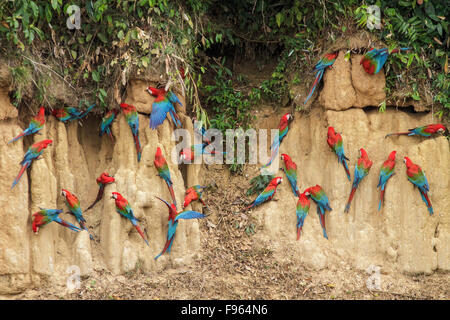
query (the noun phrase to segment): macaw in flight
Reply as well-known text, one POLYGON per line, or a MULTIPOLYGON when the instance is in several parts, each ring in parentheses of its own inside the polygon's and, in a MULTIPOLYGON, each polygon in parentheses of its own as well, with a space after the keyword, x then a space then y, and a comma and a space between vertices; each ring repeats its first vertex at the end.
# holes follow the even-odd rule
POLYGON ((156 98, 152 105, 152 109, 150 117, 150 128, 155 129, 164 122, 167 116, 167 113, 169 113, 171 117, 173 122, 178 129, 182 127, 181 121, 176 112, 174 105, 178 104, 182 105, 180 101, 176 95, 171 91, 167 92, 163 89, 157 89, 149 86, 146 90, 152 95, 156 97, 156 98))
POLYGON ((164 247, 160 254, 157 255, 154 259, 156 260, 162 255, 166 252, 170 253, 174 238, 178 223, 179 219, 190 219, 203 218, 207 217, 203 214, 195 211, 185 211, 177 212, 177 208, 174 204, 170 204, 166 201, 158 197, 157 198, 161 201, 168 207, 169 211, 168 225, 168 229, 165 246, 164 247))

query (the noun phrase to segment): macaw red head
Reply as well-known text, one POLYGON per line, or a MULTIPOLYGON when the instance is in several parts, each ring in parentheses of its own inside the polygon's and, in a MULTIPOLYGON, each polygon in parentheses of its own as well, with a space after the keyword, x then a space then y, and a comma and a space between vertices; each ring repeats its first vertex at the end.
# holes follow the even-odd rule
POLYGON ((291 160, 290 156, 286 154, 282 154, 281 157, 282 160, 285 161, 291 161, 291 160))
POLYGON ((162 152, 160 148, 161 147, 157 147, 156 154, 155 155, 155 159, 157 157, 161 157, 162 156, 162 152))
POLYGON ((408 168, 412 163, 412 162, 410 158, 406 156, 405 156, 403 161, 406 165, 408 168))
POLYGON ((283 179, 281 177, 278 177, 274 178, 271 182, 271 184, 276 186, 280 184, 281 183, 283 179))
POLYGON ((310 188, 309 188, 305 189, 306 190, 302 193, 306 196, 310 196, 311 195, 310 188))
POLYGON ((120 106, 121 108, 126 110, 132 107, 133 106, 126 103, 121 103, 120 106))
POLYGON ((363 158, 367 158, 367 152, 362 148, 359 149, 360 157, 363 158))
POLYGON ((445 126, 444 126, 441 124, 437 124, 435 125, 437 129, 436 132, 441 133, 439 134, 443 134, 446 130, 445 126))
POLYGON ((282 117, 287 121, 291 120, 293 119, 293 115, 291 113, 287 113, 282 117))
POLYGON ((61 195, 65 197, 68 196, 66 195, 71 193, 67 190, 65 189, 64 189, 62 189, 61 195))
POLYGON ((146 88, 146 89, 150 94, 154 96, 158 95, 158 90, 155 88, 150 86, 146 88))
POLYGON ((103 184, 115 182, 115 181, 114 177, 110 176, 106 171, 102 173, 100 177, 96 179, 97 183, 103 183, 103 184))
POLYGON ((39 143, 43 148, 45 148, 49 145, 52 144, 53 141, 51 139, 47 139, 42 141, 39 143))
POLYGON ((114 199, 118 199, 122 197, 120 193, 116 192, 112 192, 112 197, 110 198, 114 199))
POLYGON ((395 150, 390 153, 388 158, 391 160, 394 160, 395 162, 396 152, 395 150))
POLYGON ((331 135, 335 135, 335 129, 331 126, 329 127, 328 128, 328 135, 330 136, 331 135))

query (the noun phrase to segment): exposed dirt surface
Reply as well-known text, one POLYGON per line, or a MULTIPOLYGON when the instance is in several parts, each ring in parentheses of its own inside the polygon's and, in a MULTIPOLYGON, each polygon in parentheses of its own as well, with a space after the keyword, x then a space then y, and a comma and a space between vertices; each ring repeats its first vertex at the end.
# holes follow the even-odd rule
MULTIPOLYGON (((274 258, 272 250, 256 241, 257 237, 246 234, 246 227, 253 223, 250 215, 237 213, 248 201, 245 193, 249 183, 242 183, 242 176, 229 175, 226 168, 219 166, 210 166, 204 169, 206 183, 216 181, 217 186, 205 191, 204 197, 209 208, 205 211, 210 214, 209 219, 201 222, 201 237, 202 253, 189 267, 145 273, 137 266, 135 270, 118 277, 103 269, 95 268, 91 276, 81 280, 81 288, 71 294, 64 283, 56 284, 46 284, 18 295, 2 298, 25 299, 199 299, 449 299, 450 279, 448 273, 435 273, 429 276, 421 275, 411 276, 385 273, 382 269, 380 275, 380 290, 369 290, 366 283, 371 274, 342 266, 316 271, 291 263, 280 263, 274 258)), ((258 171, 250 165, 244 169, 244 177, 251 177, 258 171)))

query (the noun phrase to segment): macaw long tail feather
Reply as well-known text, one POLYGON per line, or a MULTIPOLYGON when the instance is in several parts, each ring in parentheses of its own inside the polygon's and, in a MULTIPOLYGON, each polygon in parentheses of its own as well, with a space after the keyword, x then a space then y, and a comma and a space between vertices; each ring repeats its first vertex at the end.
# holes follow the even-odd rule
POLYGON ((255 206, 255 203, 252 203, 252 204, 244 209, 243 208, 243 212, 244 212, 250 209, 255 206))
POLYGON ((318 211, 319 217, 320 222, 323 230, 323 236, 327 239, 328 239, 327 232, 326 233, 325 219, 325 215, 320 213, 319 212, 319 206, 317 210, 318 211))
POLYGON ((351 178, 348 166, 344 157, 342 160, 342 163, 344 167, 348 180, 351 181, 351 178))
POLYGON ((174 236, 170 239, 166 240, 166 241, 165 245, 163 249, 154 259, 155 260, 156 260, 162 255, 166 252, 168 252, 170 253, 171 246, 173 242, 174 238, 174 236))
POLYGON ((351 202, 354 196, 355 192, 357 188, 357 184, 356 186, 352 187, 352 189, 349 197, 344 212, 348 212, 350 207, 351 202))
POLYGON ((94 240, 93 236, 91 234, 86 226, 85 221, 79 220, 78 221, 79 223, 82 228, 87 231, 89 235, 91 240, 94 240))
POLYGON ((385 138, 389 137, 387 136, 398 135, 409 135, 412 133, 410 132, 402 132, 398 133, 391 133, 386 135, 385 138))
POLYGON ((385 188, 385 184, 381 186, 380 198, 378 210, 380 210, 383 202, 384 202, 384 196, 385 188))
POLYGON ((324 69, 321 69, 316 73, 316 77, 312 87, 310 91, 310 92, 305 100, 304 104, 306 104, 309 99, 310 99, 314 92, 317 85, 320 81, 323 75, 324 71, 324 69))
POLYGON ((61 219, 57 220, 55 220, 55 222, 76 232, 78 232, 82 230, 77 227, 61 219))
POLYGON ((25 131, 27 130, 24 131, 20 134, 8 142, 8 144, 14 142, 18 140, 24 136, 25 136, 27 132, 25 131))
POLYGON ((26 169, 30 166, 31 162, 25 162, 22 167, 18 175, 13 182, 11 189, 17 184, 22 176, 26 169))
POLYGON ((134 134, 133 134, 135 145, 136 146, 138 162, 140 161, 142 152, 142 148, 140 143, 139 136, 134 134))
POLYGON ((95 204, 99 201, 100 201, 103 196, 105 186, 102 184, 99 189, 97 196, 95 200, 85 211, 86 212, 92 208, 93 208, 95 204))
POLYGON ((170 182, 166 181, 166 183, 170 192, 173 202, 175 205, 176 206, 177 206, 176 199, 173 188, 173 186, 170 182))
POLYGON ((149 242, 146 239, 143 232, 142 231, 138 225, 136 225, 138 224, 134 225, 136 229, 140 235, 144 240, 146 242, 147 246, 149 246, 149 242))
POLYGON ((296 238, 297 242, 299 240, 302 228, 302 226, 301 226, 297 228, 297 240, 296 238))
POLYGON ((421 195, 423 200, 426 204, 429 212, 431 216, 432 214, 433 216, 434 211, 433 213, 433 208, 426 192, 423 192, 423 191, 419 189, 419 191, 421 195))

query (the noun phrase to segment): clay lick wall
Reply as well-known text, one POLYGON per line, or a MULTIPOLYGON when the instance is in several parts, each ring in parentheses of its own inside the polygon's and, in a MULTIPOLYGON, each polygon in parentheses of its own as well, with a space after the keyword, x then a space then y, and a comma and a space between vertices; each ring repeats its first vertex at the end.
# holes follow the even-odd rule
MULTIPOLYGON (((155 262, 154 258, 163 248, 166 241, 168 210, 155 196, 170 200, 170 194, 164 181, 159 177, 153 163, 156 147, 160 147, 168 162, 178 204, 182 203, 186 185, 197 184, 199 165, 188 166, 185 181, 179 168, 170 161, 170 153, 176 142, 171 140, 173 125, 166 120, 156 131, 149 128, 149 116, 139 114, 139 134, 143 150, 141 160, 139 164, 131 132, 122 112, 111 128, 117 142, 113 144, 108 136, 99 137, 98 128, 101 117, 91 114, 79 123, 75 121, 65 124, 48 114, 46 118, 46 123, 41 135, 34 135, 8 145, 8 140, 20 133, 28 124, 29 118, 19 124, 18 111, 10 104, 6 89, 0 91, 0 204, 3 222, 0 226, 0 293, 15 293, 44 280, 67 281, 67 268, 74 265, 80 268, 81 276, 89 275, 94 269, 101 270, 105 268, 115 274, 123 273, 139 267, 146 271, 155 270, 187 264, 196 255, 200 253, 200 241, 199 222, 195 220, 180 221, 171 254, 165 254, 155 262), (75 218, 68 211, 60 192, 62 188, 69 190, 80 199, 82 209, 87 208, 95 199, 98 189, 95 179, 105 170, 116 178, 116 183, 106 186, 104 197, 94 208, 83 214, 95 240, 90 240, 86 231, 76 233, 55 223, 51 223, 41 228, 36 236, 32 231, 31 215, 40 207, 65 209, 60 217, 78 226, 75 218), (25 174, 13 190, 10 186, 20 169, 19 163, 30 145, 44 139, 52 139, 54 143, 43 152, 42 159, 33 162, 29 175, 25 174), (128 200, 151 244, 148 248, 131 223, 116 212, 114 201, 111 197, 112 191, 118 191, 128 200)), ((130 82, 124 102, 135 105, 139 112, 150 113, 153 98, 144 90, 148 84, 137 80, 130 82)), ((192 121, 185 114, 179 112, 184 127, 192 131, 192 121)), ((201 210, 201 206, 193 210, 201 210)))
MULTIPOLYGON (((347 267, 367 270, 372 264, 388 272, 421 273, 429 274, 436 270, 450 271, 450 197, 449 193, 450 157, 448 140, 442 136, 431 139, 404 136, 384 138, 387 133, 401 131, 423 125, 438 122, 431 112, 405 112, 400 108, 388 107, 386 113, 379 113, 377 108, 362 108, 369 106, 376 106, 385 99, 384 90, 385 83, 383 71, 375 76, 367 75, 359 65, 360 56, 356 56, 345 62, 342 51, 332 69, 325 72, 323 88, 317 101, 309 113, 296 112, 288 133, 280 148, 280 153, 287 153, 298 166, 298 184, 301 192, 308 187, 320 184, 328 196, 333 211, 326 213, 326 225, 329 241, 323 237, 315 205, 312 199, 309 214, 306 218, 300 240, 296 242, 296 217, 295 210, 297 201, 285 176, 281 170, 276 173, 284 179, 275 197, 279 201, 271 201, 256 208, 252 213, 262 227, 262 231, 255 234, 263 245, 275 248, 276 258, 280 260, 296 261, 314 269, 347 267), (363 179, 356 192, 349 213, 344 213, 344 208, 351 190, 351 183, 347 178, 343 168, 327 144, 326 139, 328 126, 332 126, 342 134, 345 153, 350 159, 349 167, 352 180, 354 175, 354 167, 359 157, 359 148, 363 147, 374 163, 368 176, 363 179), (403 156, 408 156, 424 170, 430 186, 430 197, 435 214, 431 217, 418 191, 407 179, 403 156), (381 166, 393 149, 397 151, 395 174, 387 183, 384 206, 378 212, 379 192, 377 185, 381 166)), ((290 109, 285 108, 266 118, 258 116, 258 128, 276 128, 281 116, 290 109)))

